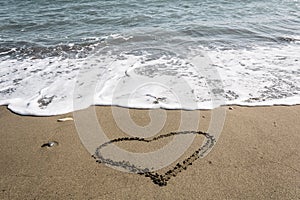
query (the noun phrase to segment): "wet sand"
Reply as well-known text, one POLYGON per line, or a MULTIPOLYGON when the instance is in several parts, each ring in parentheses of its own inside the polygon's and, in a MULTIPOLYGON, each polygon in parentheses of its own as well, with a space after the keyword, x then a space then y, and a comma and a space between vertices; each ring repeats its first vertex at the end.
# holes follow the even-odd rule
MULTIPOLYGON (((300 106, 245 107, 233 106, 233 110, 226 106, 226 118, 222 132, 214 148, 206 157, 194 161, 192 165, 169 180, 167 185, 163 187, 157 186, 149 177, 119 171, 98 163, 82 144, 76 129, 74 121, 56 122, 59 118, 72 116, 72 112, 61 116, 44 117, 22 116, 12 113, 6 107, 0 106, 0 122, 1 126, 0 137, 1 160, 0 165, 0 199, 300 199, 300 106), (49 141, 57 141, 59 145, 49 148, 40 146, 49 141)), ((118 126, 111 113, 112 107, 104 106, 95 107, 99 122, 109 139, 124 137, 128 137, 118 126)), ((167 110, 168 119, 158 135, 178 130, 180 122, 181 111, 167 110)), ((172 138, 151 144, 146 147, 142 143, 128 144, 120 142, 120 147, 132 151, 150 151, 166 145, 172 138)), ((141 126, 146 126, 150 121, 148 110, 129 109, 129 111, 134 122, 141 126)), ((211 111, 184 111, 196 113, 200 116, 199 131, 207 131, 211 118, 211 111)), ((171 167, 187 157, 201 145, 203 136, 195 139, 192 145, 179 160, 173 163, 171 167)), ((124 108, 116 108, 117 113, 128 109, 124 108)))

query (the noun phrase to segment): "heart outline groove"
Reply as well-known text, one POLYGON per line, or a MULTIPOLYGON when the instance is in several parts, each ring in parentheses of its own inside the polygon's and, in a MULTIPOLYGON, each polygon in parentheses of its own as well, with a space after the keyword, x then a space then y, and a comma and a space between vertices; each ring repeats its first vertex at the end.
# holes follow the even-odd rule
POLYGON ((148 139, 137 137, 124 137, 111 140, 100 145, 96 150, 94 155, 91 156, 97 161, 95 162, 106 164, 112 166, 121 167, 129 172, 134 173, 148 177, 152 180, 153 183, 159 186, 166 186, 169 180, 174 177, 182 171, 187 169, 187 167, 191 165, 195 161, 199 158, 201 158, 215 145, 216 141, 215 137, 206 132, 198 131, 183 131, 179 132, 172 132, 154 137, 152 139, 148 139), (159 139, 166 138, 171 136, 180 135, 186 135, 191 134, 201 135, 205 136, 206 142, 192 154, 181 162, 179 162, 172 168, 166 172, 161 174, 155 172, 151 172, 148 168, 140 168, 132 164, 128 161, 122 160, 124 161, 115 161, 108 158, 104 158, 100 153, 101 149, 109 145, 109 144, 116 143, 124 141, 137 141, 149 143, 159 139))

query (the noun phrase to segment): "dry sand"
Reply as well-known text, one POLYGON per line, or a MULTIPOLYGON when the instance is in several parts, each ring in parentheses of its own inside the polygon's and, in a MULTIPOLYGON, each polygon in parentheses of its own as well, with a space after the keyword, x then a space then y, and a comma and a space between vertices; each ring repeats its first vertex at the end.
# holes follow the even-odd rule
MULTIPOLYGON (((246 107, 234 106, 232 110, 225 108, 227 112, 226 119, 222 133, 216 145, 210 153, 204 158, 196 160, 187 170, 183 171, 169 181, 167 186, 163 187, 156 185, 148 178, 140 175, 121 172, 96 162, 81 143, 73 121, 57 122, 59 118, 72 115, 72 113, 61 116, 45 117, 20 116, 12 113, 3 106, 0 109, 0 122, 1 126, 0 137, 1 160, 0 167, 0 199, 300 199, 300 106, 246 107), (52 140, 57 141, 60 145, 49 148, 41 148, 42 144, 52 140)), ((118 128, 111 115, 111 107, 96 106, 96 109, 100 124, 111 139, 125 136, 123 132, 118 128)), ((177 130, 180 122, 180 111, 167 111, 168 117, 161 134, 177 130)), ((139 110, 131 109, 130 112, 133 119, 138 125, 146 126, 149 122, 148 110, 139 110)), ((200 130, 206 131, 210 120, 210 111, 195 111, 201 116, 200 130)), ((188 155, 196 146, 201 144, 199 137, 183 157, 188 155)), ((148 149, 163 146, 168 140, 156 144, 148 149)), ((138 150, 132 145, 124 145, 123 148, 138 150)), ((143 148, 142 144, 137 144, 137 148, 143 148)), ((120 110, 125 108, 116 108, 120 110)))

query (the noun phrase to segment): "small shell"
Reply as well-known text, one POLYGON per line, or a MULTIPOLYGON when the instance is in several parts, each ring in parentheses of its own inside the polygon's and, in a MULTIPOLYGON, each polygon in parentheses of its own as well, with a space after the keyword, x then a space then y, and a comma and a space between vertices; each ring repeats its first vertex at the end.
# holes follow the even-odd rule
POLYGON ((73 118, 71 117, 67 117, 65 118, 61 118, 56 121, 60 122, 71 121, 73 121, 73 118))
POLYGON ((233 110, 233 107, 229 107, 229 110, 233 110))
POLYGON ((52 147, 59 144, 57 143, 59 142, 54 141, 50 141, 50 142, 45 143, 42 145, 40 146, 43 147, 52 147))

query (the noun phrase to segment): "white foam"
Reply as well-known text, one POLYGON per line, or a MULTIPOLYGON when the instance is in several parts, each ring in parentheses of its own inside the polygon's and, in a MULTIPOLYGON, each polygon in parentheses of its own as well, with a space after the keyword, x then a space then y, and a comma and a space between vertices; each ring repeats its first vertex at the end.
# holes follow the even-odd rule
POLYGON ((54 115, 66 113, 75 110, 85 108, 91 105, 116 105, 137 108, 195 109, 211 109, 218 106, 235 104, 251 106, 274 105, 291 105, 300 104, 300 47, 297 43, 288 46, 272 47, 256 47, 251 49, 227 50, 205 50, 213 65, 207 65, 202 62, 195 64, 192 57, 180 57, 170 54, 158 54, 159 49, 154 51, 155 56, 149 51, 145 51, 138 54, 129 54, 124 52, 119 55, 92 55, 85 59, 50 58, 17 60, 3 57, 0 63, 0 105, 6 105, 15 112, 26 115, 54 115), (218 71, 221 81, 217 76, 218 71))
POLYGON ((234 104, 254 106, 257 105, 266 105, 283 104, 288 105, 299 104, 300 94, 300 57, 298 53, 300 50, 300 46, 293 45, 289 46, 284 46, 280 48, 258 47, 248 50, 241 50, 213 51, 209 52, 210 56, 217 68, 222 78, 225 89, 232 92, 227 92, 228 95, 233 92, 238 98, 233 98, 227 97, 227 104, 234 104))
POLYGON ((82 38, 82 40, 87 41, 101 41, 103 42, 104 40, 111 39, 121 39, 126 41, 133 38, 133 36, 127 36, 120 34, 114 33, 116 34, 112 34, 99 37, 86 37, 82 38))

